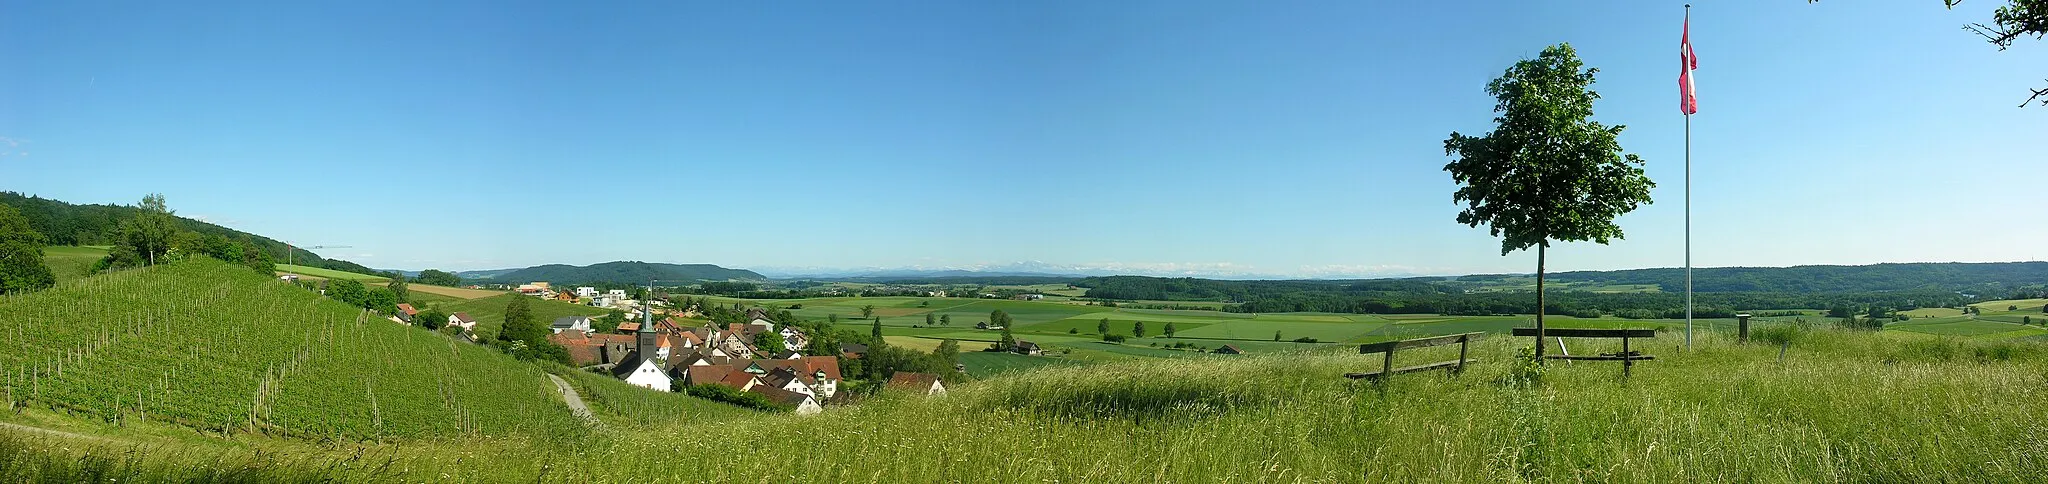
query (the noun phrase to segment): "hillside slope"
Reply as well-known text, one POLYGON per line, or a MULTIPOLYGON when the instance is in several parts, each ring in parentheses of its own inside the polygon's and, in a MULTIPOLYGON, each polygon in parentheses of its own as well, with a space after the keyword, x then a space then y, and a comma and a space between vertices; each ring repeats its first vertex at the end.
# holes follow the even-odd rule
POLYGON ((629 261, 616 261, 584 266, 554 264, 530 267, 496 275, 487 280, 502 283, 518 283, 532 281, 547 281, 559 284, 594 283, 610 283, 645 284, 651 279, 674 282, 692 281, 765 280, 765 276, 747 270, 726 268, 709 264, 676 264, 629 261))
POLYGON ((388 321, 244 268, 204 258, 70 281, 41 292, 0 298, 0 328, 11 329, 0 347, 0 388, 15 404, 47 407, 111 423, 139 417, 214 432, 255 432, 296 437, 383 440, 433 437, 558 434, 582 429, 540 370, 491 350, 388 321))

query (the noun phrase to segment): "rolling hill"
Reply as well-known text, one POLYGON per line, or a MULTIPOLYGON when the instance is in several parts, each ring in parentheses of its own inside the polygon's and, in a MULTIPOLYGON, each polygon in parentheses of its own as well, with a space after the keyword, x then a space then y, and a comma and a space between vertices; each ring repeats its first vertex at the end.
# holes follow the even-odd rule
POLYGON ((527 436, 555 434, 584 428, 560 402, 558 393, 539 368, 492 350, 386 320, 240 266, 203 258, 73 280, 40 292, 0 299, 0 327, 21 328, 0 344, 0 388, 18 404, 104 422, 147 421, 221 434, 245 433, 343 441, 428 439, 467 436, 527 436))
POLYGON ((630 261, 617 261, 583 266, 555 264, 530 267, 503 273, 480 280, 501 283, 513 283, 533 281, 546 281, 558 284, 598 283, 645 283, 652 279, 664 281, 698 281, 765 280, 766 276, 747 270, 726 268, 709 264, 677 264, 630 261))

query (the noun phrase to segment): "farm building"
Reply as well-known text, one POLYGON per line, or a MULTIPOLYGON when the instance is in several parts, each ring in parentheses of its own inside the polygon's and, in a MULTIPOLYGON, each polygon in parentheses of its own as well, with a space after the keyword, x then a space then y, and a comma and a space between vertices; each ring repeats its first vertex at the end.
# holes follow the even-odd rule
POLYGON ((1218 348, 1213 352, 1216 354, 1244 354, 1241 350, 1233 345, 1226 344, 1218 348))
POLYGON ((1034 343, 1022 340, 1016 340, 1013 352, 1026 355, 1043 355, 1042 348, 1034 343))

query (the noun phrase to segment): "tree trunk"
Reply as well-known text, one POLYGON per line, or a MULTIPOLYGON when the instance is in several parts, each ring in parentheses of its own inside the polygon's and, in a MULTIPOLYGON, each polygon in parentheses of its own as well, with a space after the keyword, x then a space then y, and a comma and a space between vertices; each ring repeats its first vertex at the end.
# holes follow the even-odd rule
POLYGON ((1540 365, 1543 360, 1545 351, 1545 328, 1544 317, 1546 300, 1544 291, 1545 255, 1546 243, 1538 243, 1538 265, 1536 290, 1538 307, 1536 313, 1536 335, 1535 358, 1540 365))

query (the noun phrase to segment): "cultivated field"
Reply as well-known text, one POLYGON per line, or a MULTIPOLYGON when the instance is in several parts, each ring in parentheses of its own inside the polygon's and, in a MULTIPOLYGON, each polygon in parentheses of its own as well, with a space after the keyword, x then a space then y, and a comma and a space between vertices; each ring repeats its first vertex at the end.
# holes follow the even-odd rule
POLYGON ((70 281, 34 294, 0 297, 0 327, 13 329, 0 347, 0 390, 15 404, 58 410, 78 418, 110 422, 166 422, 214 433, 247 432, 345 441, 494 435, 533 435, 579 429, 539 370, 491 350, 385 320, 239 266, 196 257, 188 261, 70 281))
POLYGON ((409 291, 433 294, 461 300, 484 298, 509 294, 505 291, 461 288, 420 284, 406 284, 409 291))
POLYGON ((367 283, 378 283, 389 282, 391 279, 380 276, 354 273, 321 268, 288 264, 276 264, 275 269, 279 275, 292 274, 298 275, 304 278, 316 280, 325 279, 352 279, 367 283))
POLYGON ((59 282, 81 279, 89 275, 93 265, 107 255, 109 247, 103 246, 46 246, 44 250, 44 261, 59 282))
MULTIPOLYGON (((727 410, 691 419, 701 409, 654 392, 616 393, 619 409, 601 411, 609 426, 591 435, 547 440, 487 439, 317 447, 276 444, 177 443, 173 453, 153 442, 49 440, 1 431, 0 466, 37 480, 76 481, 99 475, 124 481, 215 480, 705 482, 1530 482, 2035 482, 2048 468, 2041 454, 2048 402, 2048 354, 2042 345, 1961 340, 1837 330, 1803 332, 1783 354, 1770 344, 1737 345, 1719 333, 1703 333, 1693 351, 1676 351, 1675 333, 1644 343, 1656 357, 1625 379, 1614 362, 1552 362, 1540 372, 1514 362, 1525 339, 1485 338, 1471 349, 1479 360, 1460 376, 1432 373, 1400 375, 1384 385, 1347 382, 1339 374, 1379 365, 1378 357, 1337 352, 1128 360, 1081 367, 1014 368, 936 398, 893 395, 803 419, 727 410), (715 465, 639 465, 681 455, 732 453, 734 442, 745 442, 744 451, 715 465), (677 438, 719 428, 720 439, 677 438), (79 459, 78 454, 138 457, 79 459), (127 453, 147 445, 155 452, 127 453)), ((1447 352, 1404 351, 1398 364, 1432 361, 1447 352)), ((619 385, 586 376, 578 384, 608 394, 619 385)))

